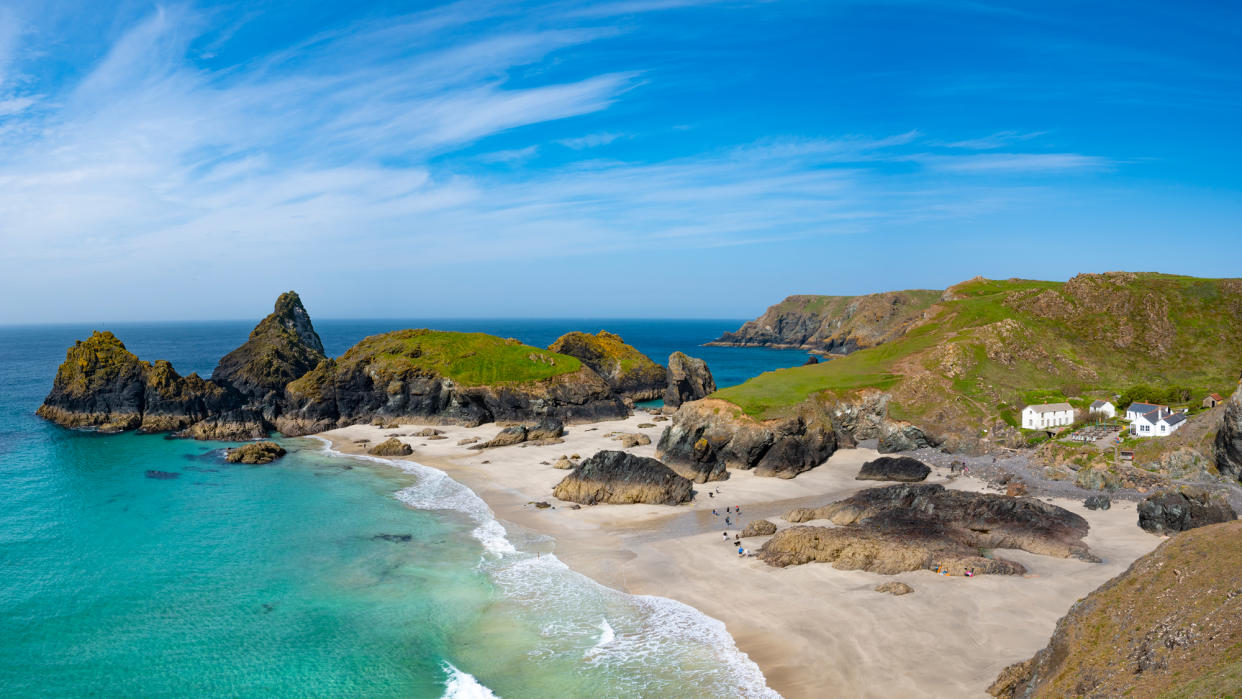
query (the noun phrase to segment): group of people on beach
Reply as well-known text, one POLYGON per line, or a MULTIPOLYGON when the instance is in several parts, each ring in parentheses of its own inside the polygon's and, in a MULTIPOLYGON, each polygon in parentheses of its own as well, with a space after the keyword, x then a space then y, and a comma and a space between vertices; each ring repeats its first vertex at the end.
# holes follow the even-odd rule
MULTIPOLYGON (((728 544, 737 546, 737 553, 739 558, 749 555, 741 544, 740 537, 740 533, 734 535, 732 542, 730 542, 727 529, 723 531, 722 538, 728 544)), ((725 508, 724 521, 726 526, 732 526, 734 517, 738 517, 738 526, 740 526, 740 506, 728 506, 725 508)), ((721 514, 717 509, 712 509, 712 514, 718 518, 721 514)), ((718 487, 715 492, 720 492, 718 487)))

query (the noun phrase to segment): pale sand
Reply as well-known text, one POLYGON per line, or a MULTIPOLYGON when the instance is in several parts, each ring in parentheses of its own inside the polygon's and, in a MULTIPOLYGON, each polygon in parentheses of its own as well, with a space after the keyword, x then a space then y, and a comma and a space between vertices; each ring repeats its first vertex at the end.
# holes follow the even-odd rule
MULTIPOLYGON (((532 531, 554 539, 534 546, 553 551, 568 565, 602 583, 627 592, 672 597, 724 622, 740 648, 761 667, 771 687, 786 697, 860 696, 865 697, 986 696, 985 690, 1001 669, 1045 646, 1057 621, 1070 606, 1162 541, 1138 528, 1134 502, 1117 502, 1110 511, 1087 511, 1078 501, 1056 500, 1057 504, 1085 517, 1092 527, 1086 543, 1105 562, 1094 564, 1006 550, 996 553, 1028 566, 1029 576, 940 577, 929 570, 886 576, 814 564, 777 569, 752 558, 741 559, 723 540, 724 522, 710 510, 741 504, 744 523, 760 516, 789 527, 779 516, 796 506, 818 506, 880 483, 853 480, 859 466, 877 454, 867 449, 841 450, 824 465, 788 481, 734 470, 729 481, 699 485, 694 503, 677 507, 638 505, 600 505, 574 510, 551 495, 553 486, 569 473, 539 462, 554 463, 563 454, 593 455, 598 450, 620 448, 604 436, 611 431, 646 432, 654 443, 629 451, 654 457, 654 444, 666 423, 639 430, 652 416, 640 413, 625 420, 570 426, 564 444, 469 451, 455 442, 464 437, 488 439, 500 430, 495 424, 472 428, 438 426, 449 439, 401 438, 416 449, 410 459, 443 470, 479 494, 513 534, 532 531), (898 598, 872 590, 877 584, 892 580, 908 583, 916 592, 898 598), (537 510, 530 501, 550 501, 556 508, 537 510)), ((365 437, 375 444, 391 435, 415 431, 420 427, 405 425, 393 430, 358 425, 323 433, 340 452, 359 453, 367 447, 352 442, 365 437)), ((978 491, 984 483, 969 477, 951 480, 938 468, 927 481, 978 491)), ((744 539, 746 549, 757 549, 765 538, 744 539)), ((740 527, 729 527, 730 540, 740 527)))

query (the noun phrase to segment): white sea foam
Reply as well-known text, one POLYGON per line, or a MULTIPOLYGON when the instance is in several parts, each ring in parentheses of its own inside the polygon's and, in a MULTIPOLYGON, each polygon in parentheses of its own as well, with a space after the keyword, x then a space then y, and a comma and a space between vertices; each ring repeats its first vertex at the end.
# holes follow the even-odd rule
POLYGON ((443 668, 447 675, 445 682, 445 688, 444 699, 484 699, 498 697, 492 691, 482 684, 473 676, 460 670, 448 662, 442 662, 443 668))
MULTIPOLYGON (((471 534, 487 552, 480 565, 507 597, 528 610, 539 620, 542 636, 586 651, 592 664, 615 668, 614 677, 639 684, 650 670, 667 664, 672 650, 677 649, 689 675, 706 684, 719 683, 722 695, 771 698, 780 696, 768 687, 760 669, 735 643, 723 623, 687 605, 668 598, 626 594, 603 585, 569 568, 554 555, 536 556, 518 551, 489 507, 476 493, 439 470, 416 462, 363 455, 348 455, 332 449, 330 441, 320 437, 325 451, 331 455, 383 463, 418 476, 418 483, 399 491, 395 497, 415 509, 448 510, 466 514, 476 525, 471 534), (615 627, 605 618, 600 625, 598 612, 610 608, 615 627), (719 676, 720 668, 727 668, 727 679, 719 676)), ((471 676, 451 668, 487 694, 451 694, 445 696, 495 696, 471 676)), ((530 650, 531 658, 548 657, 560 652, 550 647, 530 650)), ((634 686, 635 694, 652 694, 652 687, 634 686)))

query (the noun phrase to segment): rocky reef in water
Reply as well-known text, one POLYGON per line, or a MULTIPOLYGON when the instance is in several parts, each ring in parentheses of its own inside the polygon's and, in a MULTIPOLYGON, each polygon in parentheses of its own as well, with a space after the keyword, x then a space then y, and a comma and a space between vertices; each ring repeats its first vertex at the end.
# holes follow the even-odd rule
POLYGON ((620 336, 606 331, 601 331, 595 335, 583 332, 570 332, 557 339, 548 349, 553 352, 575 357, 602 377, 614 392, 631 401, 659 400, 664 394, 668 381, 667 370, 630 345, 626 344, 620 336))
POLYGON ((676 505, 693 499, 693 484, 656 459, 637 456, 626 452, 609 450, 599 452, 584 461, 555 486, 553 493, 559 499, 589 505, 601 503, 622 504, 644 503, 649 504, 676 505))
POLYGON ((619 418, 630 414, 626 402, 598 373, 574 357, 483 334, 406 330, 366 338, 337 359, 325 357, 322 343, 297 293, 289 292, 278 297, 273 312, 256 326, 245 343, 221 359, 210 381, 193 374, 181 377, 168 361, 145 362, 134 355, 111 332, 97 332, 71 346, 37 415, 63 426, 113 432, 137 429, 199 439, 234 441, 260 439, 274 429, 292 437, 381 418, 386 424, 404 419, 474 425, 486 422, 551 419, 573 421, 619 418))
POLYGON ((1089 530, 1088 522, 1078 515, 1036 499, 952 490, 936 484, 901 485, 862 490, 849 498, 816 509, 800 508, 787 513, 784 519, 797 524, 824 518, 837 527, 799 526, 780 531, 759 550, 761 560, 780 567, 817 561, 829 562, 839 569, 860 569, 889 575, 911 570, 944 568, 953 574, 975 573, 1025 574, 1023 565, 1001 558, 984 558, 979 549, 1017 549, 1043 555, 1099 562, 1083 541, 1089 530))
POLYGON ((1230 522, 1194 529, 1171 538, 1078 602, 1059 620, 1047 646, 1030 658, 1005 668, 988 691, 992 696, 1005 698, 1086 696, 1095 697, 1220 697, 1236 695, 1242 670, 1242 593, 1236 573, 1242 565, 1242 522, 1230 522))

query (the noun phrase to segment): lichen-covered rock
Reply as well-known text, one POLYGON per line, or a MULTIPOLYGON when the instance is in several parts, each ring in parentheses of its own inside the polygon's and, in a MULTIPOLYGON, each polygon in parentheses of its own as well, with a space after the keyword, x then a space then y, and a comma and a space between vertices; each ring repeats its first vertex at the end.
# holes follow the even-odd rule
POLYGON ((564 424, 561 419, 554 417, 544 417, 535 424, 526 427, 526 441, 540 441, 555 440, 564 436, 565 432, 564 424))
POLYGON ((256 464, 268 464, 286 455, 286 450, 274 442, 266 441, 250 443, 227 450, 226 461, 233 463, 256 464))
POLYGON ((553 464, 553 467, 560 470, 571 470, 577 466, 573 461, 566 457, 563 456, 553 464))
POLYGON ((1214 443, 1214 456, 1217 469, 1221 475, 1237 480, 1242 480, 1242 385, 1227 402, 1214 443))
POLYGON ((890 581, 876 586, 874 590, 878 592, 887 593, 896 596, 900 596, 912 593, 914 591, 912 587, 905 583, 897 581, 890 581))
POLYGON ((390 437, 385 441, 370 448, 367 453, 376 456, 405 456, 413 453, 413 449, 407 444, 394 437, 390 437))
POLYGON ((1187 486, 1175 491, 1164 491, 1150 495, 1138 505, 1139 526, 1146 531, 1156 534, 1172 534, 1203 526, 1237 519, 1236 513, 1223 497, 1215 497, 1201 489, 1187 486))
POLYGON ((633 401, 657 400, 663 396, 667 383, 667 370, 625 342, 617 335, 604 330, 595 335, 582 332, 572 332, 562 336, 548 347, 550 351, 576 357, 601 376, 616 393, 633 401))
POLYGON ((679 409, 657 443, 657 456, 684 476, 700 483, 728 478, 728 468, 755 470, 756 475, 791 478, 824 462, 837 449, 837 436, 829 414, 815 402, 807 402, 799 406, 796 414, 790 417, 760 422, 744 414, 734 404, 712 399, 686 403, 679 409))
POLYGON ((643 446, 651 444, 651 438, 645 434, 641 433, 620 433, 612 436, 613 440, 621 442, 622 448, 632 448, 638 446, 643 446))
POLYGON ((856 480, 894 481, 901 482, 916 482, 925 480, 930 473, 930 467, 916 459, 905 457, 881 457, 874 460, 864 463, 856 477, 856 480))
POLYGON ((785 520, 796 523, 826 518, 841 527, 852 526, 896 539, 927 541, 924 546, 945 542, 964 548, 1012 548, 1043 555, 1099 562, 1083 541, 1089 530, 1088 522, 1077 514, 1036 499, 947 489, 937 484, 902 484, 863 490, 850 497, 816 509, 800 508, 785 514, 785 520))
POLYGON ((746 525, 740 536, 744 538, 759 536, 766 536, 775 534, 777 530, 777 526, 768 520, 760 519, 758 520, 753 520, 746 525))
POLYGON ((690 501, 694 495, 692 483, 655 459, 641 457, 622 451, 601 451, 586 460, 555 486, 553 494, 559 499, 590 505, 601 503, 626 504, 638 503, 672 505, 690 501))
POLYGON ((860 570, 889 575, 908 571, 944 569, 952 575, 979 574, 1023 574, 1027 571, 1019 563, 999 558, 985 558, 973 547, 914 528, 902 533, 879 531, 863 527, 827 527, 801 525, 779 531, 758 550, 758 557, 770 565, 780 567, 817 562, 832 563, 834 568, 842 570, 860 570))
POLYGON ((235 389, 249 400, 272 405, 281 399, 285 386, 313 369, 324 359, 323 346, 299 297, 295 292, 290 291, 278 296, 273 312, 256 325, 246 342, 222 358, 212 373, 212 381, 235 389))
POLYGON ((1101 495, 1093 495, 1089 496, 1084 499, 1084 507, 1090 510, 1107 510, 1111 508, 1111 498, 1107 495, 1099 494, 1101 495))
POLYGON ((1242 660, 1242 596, 1239 592, 1238 570, 1242 568, 1242 521, 1200 527, 1162 542, 1154 551, 1138 559, 1125 571, 1074 604, 1058 622, 1047 646, 1030 658, 1005 668, 988 690, 992 696, 1008 698, 1113 697, 1221 697, 1238 695, 1238 665, 1242 660))
POLYGON ((674 352, 669 358, 667 387, 664 394, 664 405, 671 407, 678 407, 685 403, 702 399, 716 391, 716 385, 709 369, 703 360, 687 356, 681 352, 674 352))

